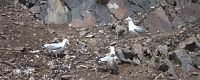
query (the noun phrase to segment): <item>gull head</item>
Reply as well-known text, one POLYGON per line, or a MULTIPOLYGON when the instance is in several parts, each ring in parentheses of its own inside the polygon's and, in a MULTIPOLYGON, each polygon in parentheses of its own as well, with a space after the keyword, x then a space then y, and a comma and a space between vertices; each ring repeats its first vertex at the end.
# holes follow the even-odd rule
POLYGON ((110 54, 114 54, 115 56, 115 47, 114 46, 110 46, 110 54))
POLYGON ((128 17, 124 20, 127 21, 132 21, 131 17, 128 17))
POLYGON ((67 43, 69 45, 70 44, 68 39, 65 38, 62 43, 65 43, 63 44, 67 43))

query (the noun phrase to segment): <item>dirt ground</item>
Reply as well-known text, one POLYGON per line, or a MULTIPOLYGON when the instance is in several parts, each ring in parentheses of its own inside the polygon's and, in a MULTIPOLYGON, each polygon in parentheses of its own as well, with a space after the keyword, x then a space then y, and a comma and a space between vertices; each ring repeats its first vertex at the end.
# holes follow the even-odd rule
MULTIPOLYGON (((113 30, 111 30, 108 28, 97 27, 93 27, 85 28, 86 32, 82 31, 85 33, 90 32, 86 35, 91 35, 94 37, 89 37, 81 36, 79 32, 82 28, 77 28, 71 27, 64 25, 46 25, 35 19, 33 17, 27 10, 18 5, 14 5, 12 1, 6 0, 0 0, 0 46, 0 80, 48 80, 52 79, 71 80, 154 80, 158 75, 164 72, 154 69, 148 65, 148 59, 140 65, 136 66, 129 64, 123 64, 119 65, 119 75, 113 75, 108 72, 101 72, 96 70, 96 58, 101 55, 106 54, 111 43, 116 43, 115 47, 121 47, 121 48, 134 45, 132 44, 139 43, 143 44, 149 37, 149 36, 145 36, 133 37, 128 34, 117 38, 113 30), (42 44, 48 43, 57 38, 61 39, 65 38, 69 38, 70 44, 65 51, 66 55, 58 55, 58 57, 47 53, 41 48, 42 44), (79 41, 86 43, 79 45, 79 41), (36 51, 39 50, 39 52, 36 51)), ((178 29, 173 33, 165 33, 153 35, 150 35, 152 42, 146 44, 153 52, 158 45, 162 44, 166 44, 166 41, 170 40, 173 44, 169 44, 169 51, 173 51, 182 40, 183 41, 188 37, 198 34, 200 30, 199 25, 198 21, 194 23, 186 23, 182 28, 178 29), (176 43, 177 39, 181 41, 176 43), (183 32, 183 28, 185 29, 183 32)), ((175 67, 176 72, 181 79, 182 80, 199 80, 199 75, 192 76, 187 73, 182 71, 179 67, 175 67)), ((166 80, 166 78, 161 76, 157 80, 166 80)), ((197 74, 199 74, 199 70, 196 70, 197 74)))

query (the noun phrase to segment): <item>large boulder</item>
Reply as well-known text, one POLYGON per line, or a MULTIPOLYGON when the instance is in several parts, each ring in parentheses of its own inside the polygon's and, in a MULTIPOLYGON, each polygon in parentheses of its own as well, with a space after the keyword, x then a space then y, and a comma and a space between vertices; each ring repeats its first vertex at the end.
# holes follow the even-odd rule
POLYGON ((59 0, 48 0, 48 5, 47 14, 48 14, 45 18, 45 22, 49 24, 60 24, 69 23, 70 21, 70 15, 71 17, 69 10, 66 6, 62 6, 61 1, 59 0))
POLYGON ((143 26, 148 27, 149 27, 149 31, 152 33, 156 33, 158 31, 168 32, 172 32, 173 30, 173 26, 169 20, 167 15, 166 14, 165 9, 164 11, 162 7, 160 7, 158 8, 154 11, 151 13, 150 14, 144 21, 142 24, 143 26))

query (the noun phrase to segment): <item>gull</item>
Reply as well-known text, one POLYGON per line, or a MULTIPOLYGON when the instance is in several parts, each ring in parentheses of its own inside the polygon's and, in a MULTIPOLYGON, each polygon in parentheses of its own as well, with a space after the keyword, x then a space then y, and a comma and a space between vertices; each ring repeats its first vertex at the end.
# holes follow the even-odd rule
POLYGON ((139 26, 137 26, 135 25, 130 17, 128 17, 124 20, 127 21, 128 21, 128 26, 129 32, 139 34, 137 33, 142 33, 146 32, 145 29, 139 26))
POLYGON ((62 42, 52 43, 48 44, 44 44, 42 47, 47 49, 50 53, 58 53, 64 51, 64 50, 66 46, 67 43, 69 46, 69 40, 65 38, 65 40, 64 38, 62 42))
POLYGON ((119 60, 117 56, 116 57, 115 47, 114 46, 110 46, 110 53, 108 53, 104 56, 106 57, 100 58, 100 60, 98 61, 103 62, 109 62, 113 60, 113 59, 118 60, 119 60))

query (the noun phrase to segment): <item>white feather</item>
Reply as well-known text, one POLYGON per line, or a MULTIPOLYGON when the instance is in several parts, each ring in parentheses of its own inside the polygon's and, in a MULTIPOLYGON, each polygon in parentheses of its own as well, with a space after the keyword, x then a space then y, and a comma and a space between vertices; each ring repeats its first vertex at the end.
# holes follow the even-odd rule
POLYGON ((42 46, 47 49, 49 52, 54 52, 52 53, 59 52, 63 51, 66 45, 66 43, 69 44, 69 43, 68 39, 64 39, 63 41, 59 43, 56 43, 46 44, 42 46))
POLYGON ((129 32, 138 33, 146 32, 145 31, 145 29, 139 26, 137 26, 135 25, 130 17, 129 17, 124 20, 128 21, 128 24, 129 32))
POLYGON ((119 58, 116 56, 115 47, 111 46, 110 47, 110 53, 106 54, 105 57, 101 58, 100 59, 101 62, 108 62, 112 60, 113 59, 117 60, 119 58))

